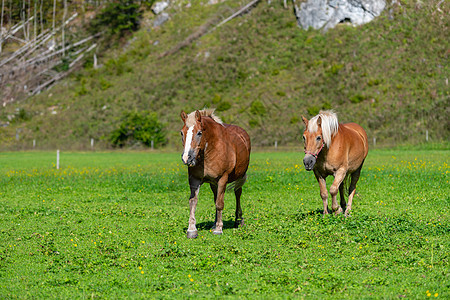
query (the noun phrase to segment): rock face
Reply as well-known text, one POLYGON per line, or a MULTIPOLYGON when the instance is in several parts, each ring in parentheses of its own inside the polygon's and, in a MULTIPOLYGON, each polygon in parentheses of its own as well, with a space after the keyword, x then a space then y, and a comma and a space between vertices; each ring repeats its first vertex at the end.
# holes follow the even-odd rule
POLYGON ((162 12, 153 22, 153 27, 158 27, 165 23, 165 22, 169 20, 169 14, 162 12))
POLYGON ((305 29, 311 27, 315 29, 322 29, 326 31, 340 23, 349 22, 354 25, 361 25, 370 22, 382 12, 386 6, 386 0, 308 0, 308 1, 300 4, 300 9, 295 5, 295 12, 299 26, 305 29))
POLYGON ((160 2, 156 2, 152 7, 152 11, 157 15, 159 14, 169 6, 169 1, 158 1, 160 2))

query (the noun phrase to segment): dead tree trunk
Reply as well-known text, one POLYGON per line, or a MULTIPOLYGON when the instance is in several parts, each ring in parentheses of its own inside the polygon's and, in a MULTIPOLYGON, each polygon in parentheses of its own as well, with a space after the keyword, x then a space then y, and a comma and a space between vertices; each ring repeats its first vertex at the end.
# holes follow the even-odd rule
POLYGON ((2 0, 1 18, 0 25, 0 55, 2 52, 3 35, 3 26, 4 10, 4 0, 2 0))

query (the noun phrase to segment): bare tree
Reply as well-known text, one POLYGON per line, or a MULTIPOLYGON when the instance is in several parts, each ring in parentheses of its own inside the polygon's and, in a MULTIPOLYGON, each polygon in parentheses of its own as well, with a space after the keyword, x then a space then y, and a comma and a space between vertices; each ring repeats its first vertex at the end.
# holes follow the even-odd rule
POLYGON ((64 4, 63 19, 62 36, 62 44, 63 56, 65 56, 65 25, 64 25, 65 23, 67 11, 67 0, 64 0, 64 4))
POLYGON ((1 13, 0 30, 0 54, 2 53, 2 49, 3 35, 3 26, 4 10, 4 0, 2 0, 2 8, 1 13))

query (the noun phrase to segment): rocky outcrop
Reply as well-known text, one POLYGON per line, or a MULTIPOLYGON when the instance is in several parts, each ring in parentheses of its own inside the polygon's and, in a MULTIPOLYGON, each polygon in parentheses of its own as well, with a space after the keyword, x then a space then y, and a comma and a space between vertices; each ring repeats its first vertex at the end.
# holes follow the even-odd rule
POLYGON ((165 22, 169 20, 169 14, 168 14, 164 12, 157 17, 156 18, 153 22, 153 27, 158 27, 165 23, 165 22))
POLYGON ((158 15, 159 14, 169 6, 169 1, 161 1, 154 3, 154 5, 152 6, 152 10, 154 14, 158 15))
POLYGON ((295 12, 299 26, 305 29, 311 28, 327 30, 334 27, 338 24, 348 22, 354 25, 361 25, 372 21, 375 17, 379 16, 386 6, 386 0, 308 0, 308 1, 300 4, 300 9, 295 4, 295 12))

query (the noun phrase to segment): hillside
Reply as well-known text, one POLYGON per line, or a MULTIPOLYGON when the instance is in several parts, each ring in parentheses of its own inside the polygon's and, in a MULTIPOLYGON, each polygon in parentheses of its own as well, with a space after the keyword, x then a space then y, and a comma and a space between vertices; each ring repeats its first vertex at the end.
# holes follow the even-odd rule
POLYGON ((139 30, 118 46, 98 54, 102 67, 95 70, 89 60, 83 69, 43 93, 1 108, 0 123, 5 124, 14 115, 9 125, 0 129, 0 148, 5 149, 30 149, 34 139, 39 149, 89 149, 91 137, 96 140, 96 148, 111 148, 109 137, 122 121, 126 113, 141 111, 155 112, 167 135, 169 148, 179 147, 180 110, 188 112, 205 107, 215 107, 224 121, 239 125, 248 130, 255 146, 268 146, 277 141, 279 146, 298 146, 303 126, 300 115, 312 116, 322 109, 332 108, 338 112, 341 122, 358 122, 365 128, 371 141, 376 137, 377 145, 417 144, 424 141, 427 129, 431 142, 449 141, 450 123, 448 118, 450 110, 448 81, 449 73, 449 2, 436 0, 424 1, 395 1, 375 21, 359 27, 341 25, 325 33, 314 30, 304 31, 297 26, 291 1, 287 10, 283 6, 283 1, 262 1, 248 13, 234 19, 190 43, 182 43, 190 35, 210 29, 249 1, 227 0, 214 5, 203 5, 203 1, 192 1, 189 7, 181 1, 167 9, 171 19, 158 28, 153 28, 154 15, 146 11, 139 30), (179 48, 177 52, 161 57, 168 51, 179 48))

